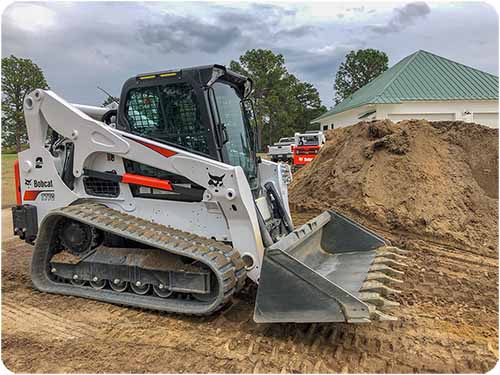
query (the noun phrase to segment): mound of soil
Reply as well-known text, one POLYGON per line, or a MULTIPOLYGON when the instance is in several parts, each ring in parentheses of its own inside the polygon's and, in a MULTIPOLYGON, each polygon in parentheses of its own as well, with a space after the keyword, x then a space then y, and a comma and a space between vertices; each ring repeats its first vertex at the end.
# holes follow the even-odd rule
POLYGON ((449 122, 403 121, 396 124, 386 121, 362 122, 352 126, 327 132, 327 142, 313 162, 297 172, 290 188, 290 202, 296 209, 334 209, 363 222, 395 232, 413 234, 443 243, 479 249, 495 254, 498 244, 498 130, 471 123, 449 122))

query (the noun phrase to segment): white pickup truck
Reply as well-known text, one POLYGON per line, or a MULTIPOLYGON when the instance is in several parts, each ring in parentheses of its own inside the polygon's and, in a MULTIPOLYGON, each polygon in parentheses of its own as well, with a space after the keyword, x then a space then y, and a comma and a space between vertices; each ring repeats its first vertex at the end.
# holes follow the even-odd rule
POLYGON ((288 137, 286 138, 280 138, 280 140, 273 145, 269 145, 268 154, 269 158, 274 162, 280 161, 291 162, 293 161, 293 149, 295 145, 295 137, 288 137))

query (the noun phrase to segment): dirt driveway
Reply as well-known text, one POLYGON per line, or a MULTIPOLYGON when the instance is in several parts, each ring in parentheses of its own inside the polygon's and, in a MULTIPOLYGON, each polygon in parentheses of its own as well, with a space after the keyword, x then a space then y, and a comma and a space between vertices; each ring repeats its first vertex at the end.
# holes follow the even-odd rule
MULTIPOLYGON (((400 321, 359 325, 335 324, 255 324, 252 319, 255 289, 249 286, 239 296, 237 303, 230 309, 210 317, 185 317, 118 306, 72 297, 42 294, 31 288, 29 273, 30 246, 18 240, 9 239, 2 243, 2 360, 9 369, 16 372, 225 372, 233 373, 275 372, 485 372, 494 367, 498 357, 498 298, 497 294, 498 258, 472 254, 465 249, 449 248, 418 240, 406 241, 405 246, 410 252, 409 265, 399 299, 402 305, 396 312, 400 321)), ((306 214, 294 220, 304 221, 306 214)))

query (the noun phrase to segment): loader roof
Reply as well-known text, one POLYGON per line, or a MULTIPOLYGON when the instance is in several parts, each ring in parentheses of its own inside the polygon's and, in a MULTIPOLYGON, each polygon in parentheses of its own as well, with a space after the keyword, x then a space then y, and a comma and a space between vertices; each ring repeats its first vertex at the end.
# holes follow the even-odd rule
POLYGON ((231 83, 241 90, 242 96, 247 97, 251 92, 253 84, 252 80, 228 69, 223 65, 216 64, 208 65, 177 69, 173 69, 153 72, 139 74, 128 81, 148 81, 154 79, 169 78, 176 77, 181 80, 183 76, 188 75, 203 85, 212 84, 216 79, 221 79, 231 83))

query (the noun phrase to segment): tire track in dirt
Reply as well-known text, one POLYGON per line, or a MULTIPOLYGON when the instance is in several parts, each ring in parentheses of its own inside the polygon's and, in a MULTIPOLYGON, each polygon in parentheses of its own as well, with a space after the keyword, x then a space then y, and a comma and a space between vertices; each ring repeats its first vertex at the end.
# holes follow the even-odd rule
POLYGON ((248 286, 239 294, 237 304, 230 309, 210 317, 186 317, 123 307, 80 298, 43 294, 33 290, 26 281, 29 264, 30 248, 25 245, 13 250, 3 246, 2 257, 4 267, 3 278, 3 321, 4 363, 17 372, 220 372, 249 373, 258 372, 287 373, 294 372, 329 373, 352 372, 406 373, 419 372, 484 372, 494 365, 498 355, 496 289, 494 279, 498 272, 490 262, 479 257, 472 264, 461 262, 470 255, 456 248, 451 258, 442 250, 424 242, 415 244, 410 241, 407 246, 410 251, 409 266, 402 285, 401 308, 395 311, 400 321, 362 325, 334 324, 254 324, 252 318, 256 287, 248 286), (485 278, 484 272, 489 272, 489 278, 485 278))
POLYGON ((49 338, 57 338, 59 337, 68 339, 81 338, 95 335, 97 331, 92 327, 86 324, 80 323, 65 319, 60 316, 38 308, 34 306, 19 302, 15 303, 4 299, 2 309, 2 314, 5 314, 8 319, 4 319, 5 325, 5 329, 10 330, 17 330, 18 329, 29 332, 34 332, 41 331, 48 335, 49 338))

